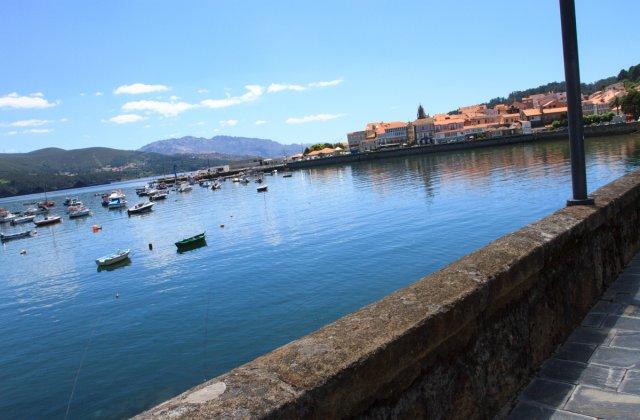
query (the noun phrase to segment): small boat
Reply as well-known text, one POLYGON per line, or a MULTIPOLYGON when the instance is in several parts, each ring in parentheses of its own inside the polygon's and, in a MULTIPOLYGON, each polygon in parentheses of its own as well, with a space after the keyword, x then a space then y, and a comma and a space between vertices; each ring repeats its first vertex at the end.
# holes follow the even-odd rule
POLYGON ((183 183, 185 182, 181 183, 177 190, 178 192, 183 193, 192 191, 192 186, 188 183, 183 183))
POLYGON ((72 209, 69 213, 69 218, 71 219, 84 217, 89 216, 91 215, 91 211, 89 208, 82 206, 72 209))
POLYGON ((283 173, 282 177, 285 178, 290 178, 292 177, 292 173, 290 172, 286 173, 283 173))
POLYGON ((145 187, 137 188, 136 187, 135 191, 138 196, 148 196, 151 189, 150 187, 146 186, 145 187))
POLYGON ((154 204, 153 202, 141 202, 132 207, 127 210, 128 214, 128 215, 145 213, 148 212, 152 211, 154 204))
POLYGON ((234 177, 233 179, 232 177, 232 182, 236 183, 241 181, 240 180, 238 177, 234 177))
POLYGON ((49 210, 47 209, 43 209, 34 207, 30 207, 26 209, 23 214, 26 215, 31 215, 44 214, 48 213, 49 210))
POLYGON ((211 187, 212 190, 217 190, 221 189, 221 184, 217 182, 216 182, 212 184, 211 187))
POLYGON ((168 195, 168 193, 163 191, 157 191, 157 192, 151 195, 149 195, 149 200, 152 201, 157 201, 166 199, 168 195))
POLYGON ((50 200, 46 200, 37 203, 37 206, 42 209, 48 209, 55 206, 55 202, 50 200))
POLYGON ((126 207, 127 203, 128 202, 124 199, 118 198, 112 198, 114 199, 110 199, 107 205, 108 209, 120 209, 126 207))
POLYGON ((18 216, 17 215, 7 211, 4 211, 0 216, 0 224, 9 222, 13 222, 18 216))
POLYGON ((248 178, 244 177, 245 178, 242 178, 240 182, 245 185, 249 184, 250 182, 248 178))
POLYGON ((259 184, 263 182, 263 179, 262 178, 258 178, 254 181, 259 184))
POLYGON ((68 197, 63 201, 63 205, 68 207, 69 206, 73 206, 79 204, 77 203, 82 204, 78 199, 79 198, 72 198, 68 197))
POLYGON ((275 168, 272 172, 272 175, 276 175, 278 172, 277 168, 276 170, 275 168))
POLYGON ((200 181, 199 184, 199 186, 205 188, 209 188, 210 186, 210 182, 208 181, 200 181))
POLYGON ((179 252, 196 248, 206 245, 205 236, 204 231, 203 233, 184 239, 175 243, 176 247, 177 247, 179 252))
POLYGON ((63 220, 60 216, 45 216, 44 219, 38 220, 34 220, 34 224, 38 227, 40 227, 54 224, 59 223, 63 220))
POLYGON ((25 215, 17 217, 10 222, 14 226, 18 224, 31 222, 35 219, 35 215, 25 215))
POLYGON ((129 258, 130 249, 124 250, 119 250, 114 254, 100 258, 96 259, 95 261, 98 266, 101 267, 112 265, 125 260, 129 258))
POLYGON ((33 236, 37 234, 38 233, 34 230, 29 230, 25 231, 8 234, 0 233, 0 241, 2 242, 6 242, 12 240, 33 236))
POLYGON ((268 187, 267 185, 264 185, 257 187, 257 192, 267 192, 268 187))

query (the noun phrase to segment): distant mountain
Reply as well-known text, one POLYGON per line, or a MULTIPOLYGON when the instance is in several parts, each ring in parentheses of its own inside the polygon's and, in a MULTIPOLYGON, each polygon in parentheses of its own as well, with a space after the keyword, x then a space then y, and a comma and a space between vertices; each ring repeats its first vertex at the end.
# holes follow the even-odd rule
POLYGON ((228 163, 229 159, 215 159, 196 156, 171 156, 155 153, 104 148, 90 148, 70 150, 55 148, 46 148, 27 153, 0 154, 0 197, 41 192, 45 186, 49 191, 59 189, 79 187, 101 184, 127 179, 171 173, 175 164, 179 171, 190 171, 207 167, 228 163))
POLYGON ((245 158, 249 156, 258 156, 268 158, 275 158, 293 154, 299 153, 304 149, 304 145, 300 144, 293 144, 285 145, 272 140, 256 138, 238 137, 219 135, 209 139, 205 138, 188 136, 180 138, 175 138, 157 141, 153 142, 142 147, 140 151, 168 154, 204 154, 217 153, 245 158))

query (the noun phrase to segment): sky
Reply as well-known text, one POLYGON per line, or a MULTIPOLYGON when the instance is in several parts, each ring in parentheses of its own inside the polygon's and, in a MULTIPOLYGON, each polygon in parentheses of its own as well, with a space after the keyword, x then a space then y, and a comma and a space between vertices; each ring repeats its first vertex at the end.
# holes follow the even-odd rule
MULTIPOLYGON (((283 143, 345 141, 347 132, 361 130, 368 121, 412 120, 420 102, 431 115, 564 78, 558 0, 429 1, 324 0, 320 1, 163 1, 159 0, 59 1, 20 0, 3 2, 0 8, 0 153, 25 152, 45 147, 77 148, 101 146, 133 150, 155 140, 189 135, 207 137, 225 135, 269 138, 283 143)), ((619 70, 640 62, 640 33, 637 29, 640 0, 576 0, 581 79, 584 83, 617 74, 619 70)))

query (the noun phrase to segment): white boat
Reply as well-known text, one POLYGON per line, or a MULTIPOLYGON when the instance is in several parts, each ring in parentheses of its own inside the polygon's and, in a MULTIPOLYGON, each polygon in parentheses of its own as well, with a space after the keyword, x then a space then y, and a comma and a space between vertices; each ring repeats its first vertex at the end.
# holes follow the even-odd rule
POLYGON ((234 177, 233 179, 232 177, 232 182, 236 183, 241 181, 240 180, 238 177, 234 177))
POLYGON ((100 267, 112 265, 125 260, 129 257, 130 249, 124 250, 119 250, 114 254, 100 258, 96 259, 96 264, 100 267))
POLYGON ((257 192, 267 192, 268 187, 267 185, 264 185, 257 187, 257 192))
POLYGON ((0 224, 4 223, 11 222, 17 218, 18 217, 17 215, 7 211, 4 211, 0 216, 0 224))
POLYGON ((8 234, 0 233, 0 241, 2 242, 6 242, 11 240, 29 237, 36 235, 38 233, 34 230, 28 230, 26 231, 8 234))
POLYGON ((34 220, 34 224, 38 227, 50 225, 54 224, 59 223, 63 220, 60 216, 45 216, 44 219, 38 220, 34 220))
POLYGON ((127 211, 129 215, 135 214, 139 214, 148 212, 152 211, 154 204, 153 202, 141 202, 130 208, 127 211))
POLYGON ((181 183, 177 190, 177 191, 181 193, 188 192, 192 191, 192 187, 190 184, 186 183, 181 183))
POLYGON ((216 190, 221 189, 221 184, 217 182, 213 183, 215 184, 212 184, 211 188, 212 190, 216 190))
POLYGON ((14 226, 18 224, 31 222, 35 219, 35 215, 25 215, 17 217, 10 222, 14 226))
POLYGON ((82 207, 75 208, 69 212, 69 218, 74 219, 72 218, 77 218, 89 216, 91 215, 91 211, 88 207, 80 206, 82 207))

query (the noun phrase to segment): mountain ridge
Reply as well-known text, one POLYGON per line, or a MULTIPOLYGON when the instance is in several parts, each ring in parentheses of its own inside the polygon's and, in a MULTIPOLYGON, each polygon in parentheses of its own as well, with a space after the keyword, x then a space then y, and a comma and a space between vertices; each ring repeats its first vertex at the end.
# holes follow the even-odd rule
POLYGON ((160 140, 152 142, 141 147, 138 151, 153 152, 167 155, 182 154, 204 154, 219 153, 225 155, 241 157, 254 156, 259 156, 265 158, 275 158, 302 152, 305 146, 304 144, 282 144, 274 140, 249 137, 242 137, 222 135, 218 135, 210 138, 190 136, 160 140))

